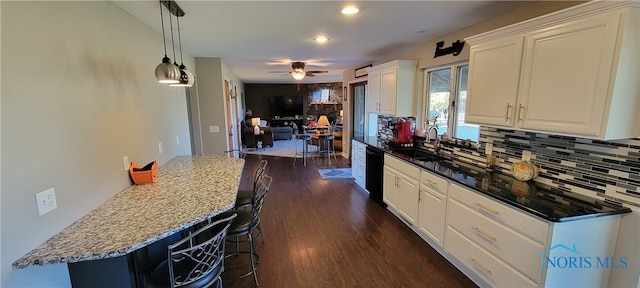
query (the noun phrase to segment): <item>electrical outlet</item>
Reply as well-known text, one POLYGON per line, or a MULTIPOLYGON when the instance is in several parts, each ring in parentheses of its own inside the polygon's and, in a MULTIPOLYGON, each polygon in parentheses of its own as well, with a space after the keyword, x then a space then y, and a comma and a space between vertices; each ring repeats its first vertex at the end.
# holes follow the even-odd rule
POLYGON ((158 146, 159 154, 162 154, 163 150, 161 141, 159 144, 158 142, 158 146))
POLYGON ((54 187, 36 194, 36 199, 39 216, 41 216, 57 208, 57 206, 54 187))
POLYGON ((128 171, 129 169, 130 161, 129 163, 128 156, 125 156, 121 159, 123 159, 123 163, 124 171, 128 171))
POLYGON ((486 143, 485 148, 485 154, 488 155, 492 155, 492 151, 493 147, 492 143, 486 143))
POLYGON ((531 159, 531 151, 523 150, 522 155, 522 160, 525 161, 530 161, 531 159))
POLYGON ((220 132, 220 130, 219 126, 209 126, 209 129, 210 133, 215 133, 220 132))

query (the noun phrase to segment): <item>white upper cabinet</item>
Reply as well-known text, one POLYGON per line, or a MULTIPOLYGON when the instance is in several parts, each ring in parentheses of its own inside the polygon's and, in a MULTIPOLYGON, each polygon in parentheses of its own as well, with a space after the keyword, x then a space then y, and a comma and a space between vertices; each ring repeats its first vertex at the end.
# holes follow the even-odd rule
POLYGON ((368 91, 366 92, 365 101, 367 112, 379 114, 380 83, 380 71, 371 71, 370 69, 368 70, 367 87, 368 91))
POLYGON ((467 110, 467 121, 484 125, 587 138, 606 139, 637 138, 638 125, 635 120, 639 103, 638 89, 640 44, 639 35, 640 29, 638 4, 629 2, 591 2, 465 39, 471 44, 470 68, 467 110))
POLYGON ((368 69, 368 91, 366 99, 367 107, 368 112, 373 113, 387 115, 410 116, 414 115, 413 107, 414 101, 414 91, 417 61, 413 60, 397 60, 374 66, 368 69))
POLYGON ((514 124, 514 117, 521 65, 523 45, 523 37, 512 37, 480 44, 470 47, 470 62, 468 84, 468 95, 474 95, 467 97, 466 114, 466 122, 486 124, 511 128, 514 124))

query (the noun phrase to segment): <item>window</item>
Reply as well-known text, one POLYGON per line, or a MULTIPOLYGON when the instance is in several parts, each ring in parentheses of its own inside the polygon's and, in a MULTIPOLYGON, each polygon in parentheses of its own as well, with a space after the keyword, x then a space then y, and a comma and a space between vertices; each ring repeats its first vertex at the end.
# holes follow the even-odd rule
POLYGON ((471 124, 464 123, 467 91, 468 64, 461 64, 448 67, 431 70, 427 70, 425 74, 426 91, 424 96, 427 104, 425 114, 429 121, 431 126, 435 125, 439 135, 446 133, 460 139, 469 139, 477 143, 479 139, 479 126, 471 124))

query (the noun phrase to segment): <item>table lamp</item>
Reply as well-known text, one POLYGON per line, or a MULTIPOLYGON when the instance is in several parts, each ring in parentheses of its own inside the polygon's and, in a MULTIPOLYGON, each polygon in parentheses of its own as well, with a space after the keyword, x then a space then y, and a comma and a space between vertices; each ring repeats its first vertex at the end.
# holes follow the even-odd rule
POLYGON ((323 126, 326 127, 330 125, 328 119, 326 115, 323 115, 319 117, 317 124, 318 126, 323 127, 323 126))
POLYGON ((258 117, 256 117, 251 119, 251 122, 254 127, 254 133, 255 135, 259 135, 260 134, 260 130, 259 126, 260 122, 260 118, 258 117))

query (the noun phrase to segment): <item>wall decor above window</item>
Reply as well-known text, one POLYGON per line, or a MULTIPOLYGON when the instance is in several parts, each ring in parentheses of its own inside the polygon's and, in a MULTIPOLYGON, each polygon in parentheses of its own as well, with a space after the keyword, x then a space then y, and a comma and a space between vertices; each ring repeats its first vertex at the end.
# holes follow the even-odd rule
POLYGON ((355 78, 363 77, 368 75, 368 68, 372 67, 372 64, 370 64, 359 68, 357 68, 353 71, 355 71, 355 78))
POLYGON ((461 52, 464 46, 465 42, 463 41, 458 40, 454 42, 453 42, 450 47, 444 48, 443 49, 444 43, 444 41, 437 42, 435 51, 434 58, 450 54, 453 54, 453 56, 458 56, 461 52))

